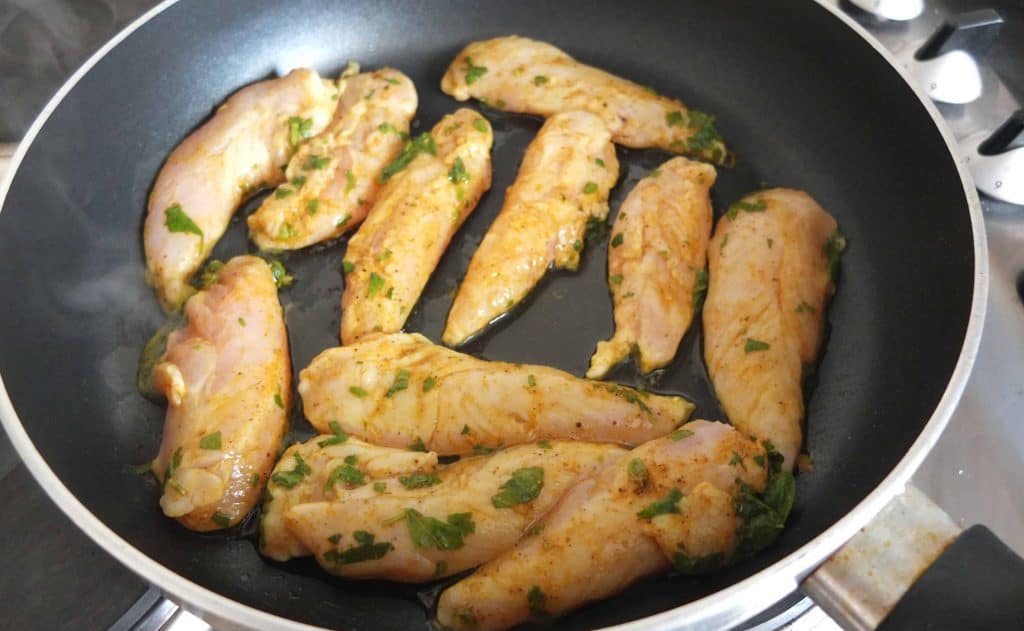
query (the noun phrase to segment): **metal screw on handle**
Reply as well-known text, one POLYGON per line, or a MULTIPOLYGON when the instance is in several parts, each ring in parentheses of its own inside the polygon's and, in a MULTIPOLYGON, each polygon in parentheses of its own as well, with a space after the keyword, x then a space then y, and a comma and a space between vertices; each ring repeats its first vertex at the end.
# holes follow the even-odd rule
POLYGON ((881 19, 893 21, 907 21, 915 19, 923 12, 924 6, 923 0, 846 0, 851 4, 864 11, 881 19))
POLYGON ((984 56, 995 42, 1004 20, 996 11, 987 9, 959 14, 944 22, 911 57, 903 60, 903 64, 921 87, 933 100, 953 104, 966 104, 975 100, 983 93, 982 77, 976 59, 984 56))
POLYGON ((967 137, 961 143, 961 148, 976 185, 981 192, 995 199, 1017 205, 1024 205, 1024 109, 1015 111, 995 132, 982 131, 967 137))

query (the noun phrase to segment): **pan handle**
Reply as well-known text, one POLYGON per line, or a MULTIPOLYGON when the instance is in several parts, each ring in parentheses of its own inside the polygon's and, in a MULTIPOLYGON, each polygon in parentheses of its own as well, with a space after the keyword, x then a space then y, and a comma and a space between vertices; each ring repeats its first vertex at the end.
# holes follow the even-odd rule
POLYGON ((109 627, 108 631, 213 631, 212 627, 202 620, 186 611, 165 597, 161 591, 155 587, 151 586, 114 624, 109 627))
POLYGON ((909 485, 903 493, 892 500, 872 521, 801 583, 799 588, 846 630, 926 628, 935 631, 974 628, 997 629, 1024 628, 1024 561, 984 526, 975 526, 963 532, 946 513, 915 487, 909 485))

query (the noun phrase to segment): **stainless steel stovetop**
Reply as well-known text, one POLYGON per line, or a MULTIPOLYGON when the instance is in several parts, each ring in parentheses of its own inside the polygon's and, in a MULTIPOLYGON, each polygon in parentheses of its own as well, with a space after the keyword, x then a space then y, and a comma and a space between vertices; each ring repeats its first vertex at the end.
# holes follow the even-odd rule
MULTIPOLYGON (((990 294, 984 332, 972 376, 947 431, 914 478, 914 484, 926 492, 963 527, 982 522, 1019 553, 1024 554, 1024 503, 1019 500, 1019 489, 1024 488, 1024 240, 1024 207, 982 195, 989 249, 990 294)), ((913 7, 922 0, 828 0, 843 7, 921 80, 923 89, 939 98, 965 100, 976 87, 977 98, 962 104, 937 104, 953 132, 969 154, 983 133, 993 131, 1024 103, 1024 0, 925 0, 922 14, 908 22, 879 19, 870 12, 913 7), (914 54, 942 24, 970 11, 996 9, 1004 24, 988 24, 984 13, 958 18, 976 31, 951 38, 945 49, 961 49, 955 63, 927 65, 914 60, 914 54)), ((0 561, 9 567, 14 559, 27 575, 11 580, 0 579, 0 599, 26 605, 0 614, 0 627, 51 626, 47 621, 70 623, 67 610, 86 609, 75 626, 97 627, 113 623, 135 601, 138 605, 122 621, 122 628, 131 628, 157 600, 151 591, 148 600, 136 601, 147 587, 79 534, 35 487, 0 432, 0 498, 13 498, 53 532, 66 532, 70 546, 34 546, 40 523, 27 527, 15 518, 1 516, 0 561), (109 584, 99 587, 55 576, 77 570, 69 558, 69 547, 81 567, 102 568, 111 578, 109 584), (81 600, 94 603, 82 609, 81 600)), ((0 177, 17 140, 53 91, 102 42, 153 4, 155 0, 0 0, 0 177)), ((755 629, 785 628, 821 631, 838 628, 822 611, 796 594, 748 625, 755 629)), ((151 628, 196 629, 208 628, 200 621, 163 602, 151 628)), ((1024 171, 1009 176, 1024 183, 1024 171)))

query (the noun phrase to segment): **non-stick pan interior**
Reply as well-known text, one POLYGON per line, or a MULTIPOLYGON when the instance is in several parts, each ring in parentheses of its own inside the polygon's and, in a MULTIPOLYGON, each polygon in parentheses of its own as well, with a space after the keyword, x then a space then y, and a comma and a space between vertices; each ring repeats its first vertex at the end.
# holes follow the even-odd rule
MULTIPOLYGON (((293 1, 209 2, 183 0, 155 17, 107 54, 63 100, 31 145, 0 215, 0 372, 27 432, 54 471, 88 508, 127 541, 171 569, 232 599, 297 620, 341 628, 395 629, 421 626, 427 615, 417 587, 326 578, 311 562, 276 564, 261 559, 250 536, 194 535, 160 515, 157 484, 127 471, 156 454, 164 411, 135 392, 138 351, 164 318, 145 279, 140 234, 147 193, 166 154, 229 94, 245 84, 303 64, 333 75, 352 58, 368 69, 392 64, 413 78, 420 94, 417 128, 423 131, 458 105, 437 88, 448 62, 470 40, 513 33, 549 40, 574 55, 717 115, 719 129, 738 154, 737 167, 721 170, 713 195, 717 212, 746 192, 768 185, 805 188, 836 216, 849 242, 830 316, 831 332, 809 405, 808 447, 815 469, 799 476, 797 503, 788 529, 771 549, 722 573, 702 578, 662 577, 643 582, 621 596, 590 606, 564 620, 565 629, 624 622, 699 598, 762 569, 824 531, 874 488, 899 460, 932 413, 946 385, 964 339, 973 283, 972 233, 964 194, 951 156, 919 100, 874 49, 824 9, 810 2, 501 2, 293 1)), ((596 342, 612 332, 611 308, 605 284, 605 244, 587 246, 578 273, 553 273, 523 310, 470 347, 482 357, 554 365, 581 376, 596 342)), ((539 120, 484 110, 496 130, 493 189, 457 236, 408 325, 437 341, 452 295, 472 253, 497 211, 539 120)), ((283 293, 296 370, 337 340, 343 242, 284 257, 298 281, 283 293)), ((699 325, 654 389, 688 394, 698 402, 698 417, 721 418, 700 360, 699 325)), ((613 212, 636 181, 668 155, 619 149, 624 174, 612 197, 613 212)), ((244 223, 239 217, 216 251, 220 259, 247 251, 244 223)), ((296 410, 295 436, 311 431, 296 410)), ((627 365, 614 377, 633 383, 634 369, 627 365)))

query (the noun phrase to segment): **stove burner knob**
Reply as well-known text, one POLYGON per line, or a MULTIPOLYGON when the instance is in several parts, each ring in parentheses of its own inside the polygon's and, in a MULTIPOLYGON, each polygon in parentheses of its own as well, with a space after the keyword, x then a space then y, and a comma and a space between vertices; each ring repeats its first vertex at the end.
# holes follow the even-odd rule
POLYGON ((972 135, 962 141, 961 146, 976 185, 980 191, 993 198, 1016 205, 1024 205, 1024 108, 1015 112, 994 132, 983 131, 972 135))
POLYGON ((845 0, 850 4, 878 18, 893 21, 907 21, 915 19, 923 12, 924 6, 923 0, 845 0))
POLYGON ((921 87, 933 100, 954 104, 966 104, 978 98, 982 92, 982 78, 976 59, 985 55, 996 39, 1003 23, 1003 18, 994 10, 986 9, 959 14, 942 24, 926 42, 920 47, 906 66, 921 87))

